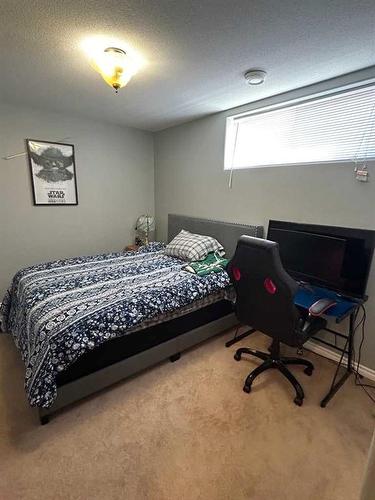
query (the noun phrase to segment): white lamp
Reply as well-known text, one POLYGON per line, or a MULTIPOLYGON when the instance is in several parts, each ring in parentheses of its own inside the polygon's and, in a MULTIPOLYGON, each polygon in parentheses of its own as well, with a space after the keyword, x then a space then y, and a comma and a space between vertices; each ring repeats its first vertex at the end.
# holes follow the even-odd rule
POLYGON ((149 242, 149 233, 155 230, 155 221, 154 217, 150 215, 145 214, 138 217, 135 228, 137 233, 137 237, 142 243, 147 245, 149 242))

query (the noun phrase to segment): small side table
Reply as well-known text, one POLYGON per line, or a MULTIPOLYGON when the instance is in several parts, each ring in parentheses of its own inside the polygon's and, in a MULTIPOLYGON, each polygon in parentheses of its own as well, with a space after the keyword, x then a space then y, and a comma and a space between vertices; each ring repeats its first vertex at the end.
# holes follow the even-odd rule
POLYGON ((133 244, 129 244, 131 245, 127 245, 124 249, 124 251, 133 251, 133 252, 137 251, 140 247, 139 245, 133 244))

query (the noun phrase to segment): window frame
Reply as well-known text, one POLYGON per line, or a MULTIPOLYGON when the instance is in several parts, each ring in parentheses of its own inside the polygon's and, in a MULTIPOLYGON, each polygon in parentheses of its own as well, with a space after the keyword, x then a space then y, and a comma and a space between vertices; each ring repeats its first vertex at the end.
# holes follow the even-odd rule
MULTIPOLYGON (((326 90, 316 92, 303 96, 255 108, 232 115, 226 116, 224 152, 224 171, 237 171, 253 169, 285 167, 305 166, 337 164, 353 164, 366 162, 374 162, 375 158, 341 159, 318 161, 310 161, 290 163, 260 164, 241 167, 233 167, 233 154, 236 141, 236 123, 239 123, 241 119, 281 109, 283 109, 318 100, 326 97, 337 96, 353 90, 361 90, 370 87, 375 87, 375 78, 364 80, 326 90)), ((266 98, 265 101, 270 98, 266 98)))

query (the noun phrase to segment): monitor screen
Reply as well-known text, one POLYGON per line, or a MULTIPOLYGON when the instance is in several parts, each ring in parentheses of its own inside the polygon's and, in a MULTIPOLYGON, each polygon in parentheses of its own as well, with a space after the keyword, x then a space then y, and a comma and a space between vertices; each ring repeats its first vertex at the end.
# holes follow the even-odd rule
POLYGON ((375 231, 301 224, 276 221, 270 221, 268 233, 268 239, 277 242, 279 246, 280 257, 284 267, 296 280, 307 282, 311 284, 328 288, 347 296, 358 297, 363 297, 365 293, 375 240, 375 231))

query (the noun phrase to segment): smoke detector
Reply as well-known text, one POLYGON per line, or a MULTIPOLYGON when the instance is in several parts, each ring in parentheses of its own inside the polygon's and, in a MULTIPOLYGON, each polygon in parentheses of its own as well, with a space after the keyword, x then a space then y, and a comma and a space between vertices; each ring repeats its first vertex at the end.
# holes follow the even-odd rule
POLYGON ((261 70, 248 70, 244 75, 245 79, 249 86, 250 85, 258 85, 263 84, 267 75, 266 71, 261 70))

